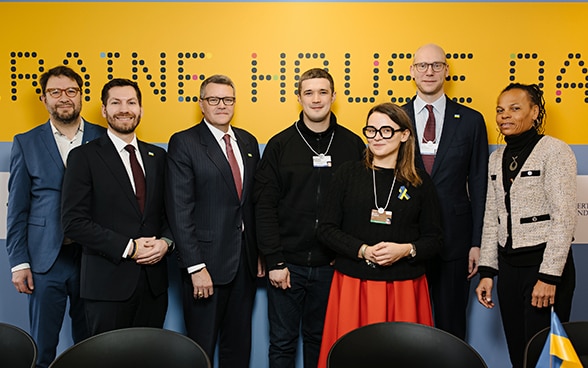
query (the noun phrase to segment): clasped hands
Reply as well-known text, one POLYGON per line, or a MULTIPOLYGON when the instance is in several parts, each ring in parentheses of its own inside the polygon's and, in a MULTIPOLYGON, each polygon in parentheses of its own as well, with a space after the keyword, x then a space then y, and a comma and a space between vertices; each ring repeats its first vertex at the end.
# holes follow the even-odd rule
POLYGON ((137 247, 137 251, 134 257, 136 263, 143 265, 150 265, 158 263, 163 257, 167 253, 168 245, 166 241, 162 239, 157 239, 154 237, 142 237, 134 240, 137 247))
POLYGON ((413 245, 409 243, 403 243, 403 244, 391 242, 380 242, 372 246, 367 246, 362 253, 360 248, 361 255, 365 260, 380 266, 388 266, 409 255, 413 245))

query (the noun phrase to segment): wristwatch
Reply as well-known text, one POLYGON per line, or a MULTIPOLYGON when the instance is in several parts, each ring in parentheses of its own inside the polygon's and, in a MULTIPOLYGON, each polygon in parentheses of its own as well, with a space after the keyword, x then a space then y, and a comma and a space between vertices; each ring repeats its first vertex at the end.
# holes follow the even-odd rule
POLYGON ((409 254, 410 258, 412 258, 416 257, 416 249, 415 245, 411 243, 411 249, 409 254))

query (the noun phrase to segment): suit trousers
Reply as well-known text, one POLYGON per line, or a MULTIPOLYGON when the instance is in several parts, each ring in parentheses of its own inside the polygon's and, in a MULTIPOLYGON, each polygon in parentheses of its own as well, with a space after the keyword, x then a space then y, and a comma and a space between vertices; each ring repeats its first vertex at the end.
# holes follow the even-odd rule
POLYGON ((129 299, 122 301, 108 301, 85 299, 85 305, 86 315, 90 332, 92 336, 100 333, 117 329, 135 327, 145 327, 162 328, 164 323, 166 313, 168 304, 168 296, 167 292, 154 296, 149 286, 147 275, 144 268, 149 266, 142 266, 138 284, 133 294, 129 299))
MULTIPOLYGON (((497 282, 497 291, 501 315, 511 362, 514 368, 523 368, 525 347, 531 337, 541 330, 550 326, 551 316, 551 307, 538 308, 531 306, 531 295, 537 280, 539 265, 524 267, 510 265, 499 255, 499 270, 497 282)), ((554 309, 561 322, 569 321, 571 311, 573 294, 575 286, 575 269, 571 249, 559 283, 556 288, 554 309)))
POLYGON ((463 340, 466 338, 466 312, 470 287, 470 283, 467 278, 468 262, 468 257, 461 258, 454 260, 446 261, 438 257, 436 257, 429 262, 427 270, 427 279, 429 283, 432 303, 435 326, 463 340))
POLYGON ((219 368, 234 368, 249 367, 251 347, 252 312, 256 289, 256 283, 249 270, 243 248, 240 259, 239 268, 234 279, 228 285, 214 285, 214 294, 207 299, 195 299, 193 295, 193 287, 190 276, 184 269, 182 273, 184 319, 188 336, 202 347, 213 362, 218 337, 219 355, 219 368))
POLYGON ((37 367, 46 368, 54 360, 68 300, 70 305, 69 310, 72 328, 72 338, 75 344, 89 337, 88 330, 84 313, 84 306, 83 301, 80 297, 80 258, 81 252, 77 244, 63 245, 55 262, 47 273, 33 273, 34 291, 29 297, 29 308, 30 332, 38 347, 38 354, 37 367))

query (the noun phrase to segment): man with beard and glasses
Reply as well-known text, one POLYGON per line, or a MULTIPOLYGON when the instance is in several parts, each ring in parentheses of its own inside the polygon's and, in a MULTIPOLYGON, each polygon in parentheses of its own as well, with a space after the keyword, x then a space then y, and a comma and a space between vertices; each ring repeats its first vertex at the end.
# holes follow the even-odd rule
POLYGON ((164 256, 174 249, 169 235, 163 200, 166 152, 161 148, 138 140, 135 133, 143 112, 139 87, 135 82, 125 79, 113 79, 104 86, 102 92, 102 115, 106 118, 108 125, 107 135, 71 152, 63 183, 62 216, 65 235, 83 246, 80 295, 84 299, 88 326, 92 335, 111 330, 130 327, 162 327, 167 309, 167 263, 164 256))
POLYGON ((79 295, 80 249, 69 239, 64 237, 61 224, 60 212, 61 190, 65 163, 70 150, 104 134, 105 129, 84 120, 81 116, 83 80, 75 71, 65 66, 58 66, 47 71, 40 76, 41 99, 50 115, 49 121, 25 133, 15 135, 11 154, 7 222, 7 248, 9 261, 12 268, 12 281, 17 291, 28 295, 29 307, 30 331, 38 347, 37 367, 47 367, 54 360, 68 300, 70 304, 70 316, 72 320, 72 336, 74 344, 86 338, 87 334, 83 305, 79 295))

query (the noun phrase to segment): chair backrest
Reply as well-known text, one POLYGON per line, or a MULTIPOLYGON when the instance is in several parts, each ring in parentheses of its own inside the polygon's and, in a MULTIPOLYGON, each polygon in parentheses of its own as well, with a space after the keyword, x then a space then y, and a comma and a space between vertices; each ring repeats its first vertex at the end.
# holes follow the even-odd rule
POLYGON ((380 368, 400 367, 423 368, 488 368, 481 357, 470 345, 458 338, 444 331, 428 326, 405 322, 386 322, 363 326, 346 334, 336 341, 329 353, 327 367, 332 368, 354 368, 361 367, 380 368))
POLYGON ((35 342, 29 334, 20 328, 4 323, 0 323, 0 367, 23 368, 34 368, 36 364, 37 354, 37 348, 35 342))
MULTIPOLYGON (((573 321, 561 323, 564 329, 575 350, 581 361, 583 366, 588 367, 588 321, 573 321)), ((535 368, 540 355, 547 339, 547 337, 550 331, 550 326, 536 333, 527 344, 525 351, 524 367, 529 368, 535 368)))
POLYGON ((93 336, 73 346, 59 355, 49 368, 128 368, 132 367, 151 368, 211 368, 210 361, 203 349, 191 339, 183 335, 169 330, 154 328, 146 328, 141 327, 115 330, 93 336))

